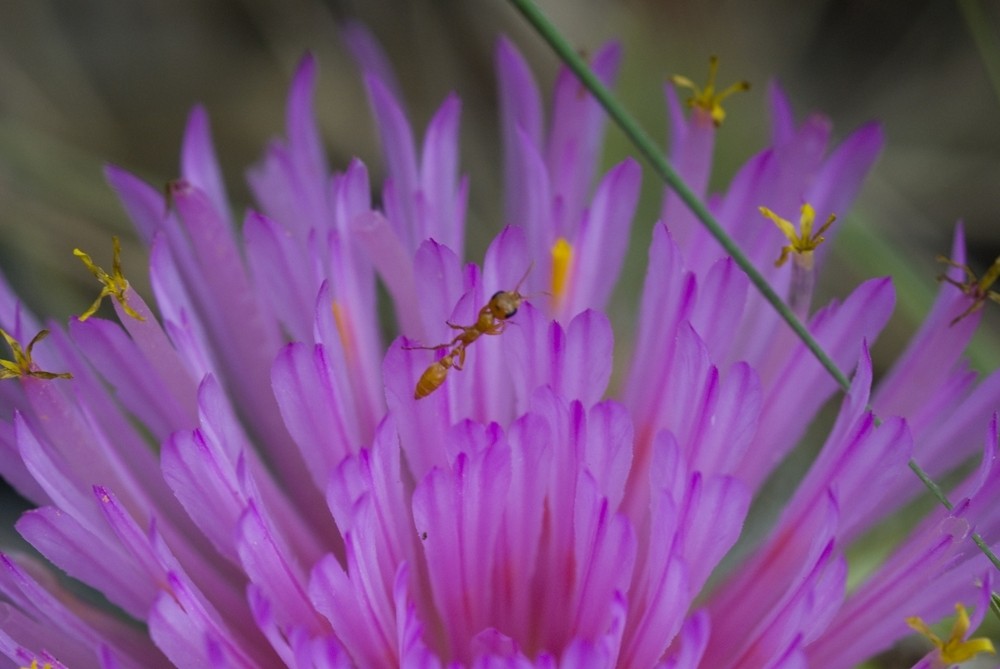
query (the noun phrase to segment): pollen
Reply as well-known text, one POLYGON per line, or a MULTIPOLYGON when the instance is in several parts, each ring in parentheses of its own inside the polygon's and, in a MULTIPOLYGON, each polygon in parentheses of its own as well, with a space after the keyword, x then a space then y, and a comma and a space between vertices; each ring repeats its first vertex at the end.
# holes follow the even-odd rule
POLYGON ((552 259, 551 292, 553 299, 558 301, 564 294, 567 288, 569 278, 569 274, 572 267, 573 251, 571 244, 564 237, 559 237, 556 241, 551 250, 552 259))
POLYGON ((704 87, 699 87, 690 79, 680 75, 672 75, 671 80, 676 87, 690 90, 693 95, 686 100, 687 105, 694 109, 700 109, 708 113, 716 127, 721 126, 727 114, 721 104, 723 100, 736 93, 750 90, 750 84, 746 81, 739 81, 718 92, 716 90, 715 84, 718 67, 718 56, 712 55, 709 60, 709 73, 708 80, 704 87))
POLYGON ((966 280, 962 283, 943 274, 938 276, 938 281, 944 281, 958 288, 973 300, 968 309, 951 321, 950 325, 954 325, 966 317, 982 308, 987 299, 1000 304, 1000 291, 992 289, 1000 276, 1000 258, 999 256, 981 278, 977 278, 975 274, 968 265, 957 263, 949 258, 942 256, 937 256, 938 261, 960 269, 964 272, 966 280))
POLYGON ((21 667, 21 669, 53 669, 53 665, 49 662, 44 662, 41 665, 37 659, 32 659, 31 663, 26 667, 21 667))
POLYGON ((910 617, 906 619, 907 624, 913 629, 926 638, 937 648, 940 659, 945 665, 949 665, 964 662, 984 653, 996 654, 993 642, 989 639, 984 637, 965 639, 969 632, 970 622, 968 613, 961 603, 955 604, 956 616, 948 639, 943 640, 931 631, 925 622, 920 617, 910 617))
POLYGON ((345 308, 339 301, 334 300, 331 308, 336 328, 341 341, 345 356, 351 359, 354 349, 354 341, 351 331, 349 317, 345 308))
POLYGON ((49 335, 49 330, 40 330, 32 339, 24 349, 17 340, 5 331, 0 328, 0 334, 7 343, 13 353, 13 360, 0 359, 0 379, 7 379, 29 377, 48 379, 60 378, 67 379, 72 378, 71 373, 55 373, 40 370, 32 359, 32 352, 35 345, 49 335))
POLYGON ((823 225, 813 234, 813 227, 815 216, 815 210, 810 204, 804 203, 801 208, 800 221, 798 231, 791 222, 779 216, 765 206, 758 207, 761 214, 775 223, 790 243, 782 248, 780 256, 774 263, 776 267, 782 266, 787 260, 790 254, 794 255, 795 264, 806 270, 812 270, 814 262, 813 253, 816 248, 826 240, 822 235, 833 223, 836 219, 836 215, 831 213, 823 225))
POLYGON ((136 320, 143 321, 144 317, 133 309, 127 302, 127 291, 129 287, 129 283, 123 274, 120 261, 121 249, 119 237, 112 237, 113 245, 113 253, 112 270, 110 274, 94 263, 89 255, 77 248, 73 250, 73 254, 81 260, 102 285, 100 294, 91 306, 79 316, 79 320, 84 321, 94 314, 99 307, 104 297, 110 296, 117 300, 127 314, 136 320))

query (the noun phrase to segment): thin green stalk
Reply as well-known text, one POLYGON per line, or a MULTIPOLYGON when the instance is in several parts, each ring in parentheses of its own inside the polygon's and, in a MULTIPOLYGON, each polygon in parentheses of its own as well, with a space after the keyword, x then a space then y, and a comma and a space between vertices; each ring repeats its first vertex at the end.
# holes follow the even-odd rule
POLYGON ((654 142, 638 123, 619 103, 593 72, 585 61, 562 36, 531 0, 510 0, 536 29, 599 102, 662 179, 681 199, 746 274, 757 289, 802 340, 823 366, 845 391, 851 386, 848 378, 825 352, 801 322, 725 231, 703 203, 683 181, 654 142))
POLYGON ((987 71, 994 92, 1000 101, 1000 41, 997 37, 995 29, 990 27, 990 19, 978 0, 959 0, 958 5, 962 13, 969 31, 978 49, 983 63, 987 71))
MULTIPOLYGON (((659 176, 681 199, 746 274, 757 289, 793 330, 845 392, 850 389, 850 381, 816 341, 787 305, 723 229, 704 204, 681 179, 658 146, 601 82, 586 62, 531 0, 509 0, 514 5, 598 101, 639 152, 645 157, 659 176)), ((942 490, 919 465, 915 460, 911 459, 908 465, 937 500, 950 512, 952 505, 942 490)), ((973 533, 972 539, 1000 571, 1000 560, 994 555, 980 535, 973 533)))

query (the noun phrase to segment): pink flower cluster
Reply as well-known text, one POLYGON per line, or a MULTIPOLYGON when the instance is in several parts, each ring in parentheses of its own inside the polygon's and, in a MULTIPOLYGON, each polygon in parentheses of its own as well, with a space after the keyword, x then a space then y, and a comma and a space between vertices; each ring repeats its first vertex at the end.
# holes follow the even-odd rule
MULTIPOLYGON (((753 498, 838 387, 673 194, 667 194, 653 231, 636 323, 612 326, 604 312, 623 264, 639 193, 641 168, 629 159, 598 175, 605 115, 568 72, 560 73, 547 117, 531 72, 510 42, 497 48, 505 170, 505 228, 491 243, 480 268, 463 257, 469 183, 458 164, 459 99, 446 99, 417 143, 390 75, 375 56, 361 59, 388 170, 377 207, 363 162, 330 173, 311 110, 316 64, 307 55, 291 84, 286 137, 273 141, 248 177, 258 205, 234 226, 203 109, 193 110, 184 139, 180 177, 165 195, 120 168, 108 167, 107 177, 149 248, 157 316, 131 288, 114 304, 120 320, 76 319, 32 350, 36 369, 72 373, 72 380, 32 377, 0 383, 0 474, 36 507, 16 527, 44 558, 5 554, 0 572, 0 652, 11 666, 132 668, 181 667, 406 667, 849 668, 906 636, 908 615, 936 621, 967 600, 982 614, 990 583, 986 560, 969 538, 975 530, 994 546, 1000 538, 1000 469, 996 462, 1000 374, 979 381, 960 359, 980 314, 949 323, 970 306, 967 294, 943 283, 933 309, 891 371, 874 387, 868 347, 889 319, 894 297, 889 279, 873 279, 808 316, 808 328, 853 380, 817 458, 765 534, 734 551, 753 498), (934 509, 886 559, 848 592, 846 548, 924 490, 906 466, 911 457, 937 477, 981 454, 983 463, 952 492, 955 510, 934 509), (496 337, 485 334, 469 345, 463 370, 451 368, 439 390, 415 400, 415 381, 441 353, 417 347, 450 341, 498 291, 512 291, 522 275, 524 302, 496 337), (386 339, 383 321, 390 308, 399 331, 386 339)), ((808 202, 821 214, 846 211, 883 145, 879 126, 867 125, 830 150, 830 124, 818 115, 796 124, 782 91, 770 88, 771 144, 748 160, 723 193, 706 195, 716 128, 703 109, 686 114, 668 87, 672 161, 780 294, 793 292, 793 268, 772 266, 786 240, 758 206, 788 217, 808 202)), ((2 284, 0 327, 24 343, 42 326, 2 284)), ((621 54, 613 44, 592 57, 598 76, 612 83, 621 54)), ((962 263, 964 244, 959 227, 951 257, 962 263)), ((353 34, 359 53, 374 53, 364 34, 353 34)))

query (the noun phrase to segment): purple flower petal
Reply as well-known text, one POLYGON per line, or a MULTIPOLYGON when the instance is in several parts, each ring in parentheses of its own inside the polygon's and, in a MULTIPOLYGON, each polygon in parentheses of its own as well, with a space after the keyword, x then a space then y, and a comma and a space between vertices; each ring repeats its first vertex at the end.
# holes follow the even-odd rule
POLYGON ((312 334, 313 324, 312 309, 318 288, 318 282, 310 265, 302 260, 306 254, 302 242, 262 214, 251 212, 246 218, 243 230, 248 264, 258 293, 262 295, 265 308, 277 318, 294 339, 305 340, 312 334))
POLYGON ((698 299, 691 312, 689 319, 692 326, 709 350, 711 359, 717 364, 723 363, 731 356, 733 346, 732 333, 737 331, 743 318, 749 287, 749 281, 746 275, 737 268, 734 261, 727 257, 714 263, 705 274, 699 277, 698 290, 698 299))
POLYGON ((683 271, 679 251, 672 241, 666 227, 661 224, 654 227, 645 280, 641 299, 636 341, 625 396, 638 427, 648 423, 658 394, 655 390, 664 380, 663 373, 672 354, 675 333, 689 316, 695 302, 696 287, 695 278, 683 271))
MULTIPOLYGON (((577 225, 595 174, 606 125, 606 116, 602 107, 585 89, 568 67, 562 67, 556 81, 553 97, 553 108, 548 141, 545 153, 552 184, 555 207, 554 229, 556 236, 574 237, 573 230, 577 225)), ((605 87, 613 87, 621 55, 620 44, 612 42, 602 47, 592 58, 592 70, 605 87)))
POLYGON ((108 536, 93 533, 72 517, 53 507, 43 507, 25 513, 17 522, 16 527, 19 533, 51 562, 62 569, 70 576, 102 592, 109 600, 137 619, 142 619, 149 606, 149 594, 143 575, 125 555, 118 551, 94 551, 93 547, 108 541, 108 536))
POLYGON ((361 440, 348 416, 354 411, 350 387, 342 385, 342 379, 334 377, 325 349, 320 345, 291 344, 283 349, 276 360, 273 370, 274 391, 285 423, 294 440, 310 463, 310 473, 317 488, 324 489, 330 473, 346 456, 356 451, 361 446, 361 440))
POLYGON ((163 194, 128 172, 114 165, 106 165, 105 170, 105 177, 117 194, 140 236, 146 244, 151 244, 154 234, 162 227, 167 215, 167 209, 163 194))
POLYGON ((397 234, 402 238, 405 248, 412 249, 429 236, 426 229, 421 228, 415 205, 414 197, 419 187, 418 163, 412 130, 399 103, 384 83, 371 73, 366 73, 365 84, 378 129, 382 147, 393 189, 394 200, 398 208, 398 217, 390 213, 389 217, 397 234))
POLYGON ((220 168, 211 137, 208 115, 204 107, 198 105, 193 108, 189 116, 181 151, 181 177, 205 193, 218 214, 228 221, 230 216, 229 204, 220 168))
POLYGON ((495 564, 487 557, 494 554, 503 507, 494 502, 507 497, 511 479, 510 450, 505 444, 498 444, 480 453, 461 453, 449 470, 435 469, 418 485, 413 497, 413 512, 415 525, 428 535, 423 544, 435 604, 447 624, 444 631, 449 654, 462 661, 469 661, 465 640, 487 626, 493 603, 491 576, 495 564))
POLYGON ((157 440, 166 438, 170 432, 179 426, 191 424, 195 418, 192 396, 187 394, 195 388, 189 381, 180 391, 185 395, 176 396, 158 375, 150 373, 150 364, 135 344, 118 325, 98 318, 92 318, 84 322, 76 320, 70 322, 70 332, 75 342, 101 372, 106 381, 115 388, 119 401, 151 430, 157 440))
POLYGON ((518 225, 525 229, 529 248, 536 249, 536 253, 551 248, 558 235, 553 225, 550 177, 538 149, 523 129, 515 128, 515 137, 511 142, 511 155, 505 159, 513 165, 510 170, 512 181, 508 183, 507 190, 519 194, 507 205, 506 222, 510 225, 518 225))
MULTIPOLYGON (((743 476, 755 486, 798 439, 806 427, 804 417, 811 416, 835 389, 834 382, 803 344, 786 331, 772 343, 774 363, 760 366, 764 391, 764 402, 756 439, 747 452, 747 457, 741 465, 743 476), (767 448, 755 446, 765 437, 768 442, 767 448), (797 379, 795 384, 787 383, 785 379, 797 379), (809 388, 809 392, 801 392, 802 387, 809 388), (775 435, 781 435, 779 443, 775 439, 775 435)), ((889 279, 875 279, 862 284, 841 304, 833 303, 815 315, 808 328, 838 366, 843 370, 861 348, 862 341, 873 341, 888 319, 895 298, 889 279)))
POLYGON ((321 228, 328 224, 327 211, 326 182, 328 170, 324 148, 316 124, 312 109, 317 69, 316 59, 308 51, 301 59, 295 74, 287 102, 286 117, 286 129, 289 153, 294 171, 294 177, 298 187, 297 191, 302 200, 298 205, 310 215, 302 217, 314 227, 321 228))
POLYGON ((787 96, 776 80, 768 81, 767 93, 771 114, 771 145, 778 145, 784 144, 791 140, 795 130, 794 116, 787 96))
MULTIPOLYGON (((670 145, 670 161, 688 189, 703 199, 707 193, 708 183, 710 177, 716 129, 708 114, 696 113, 686 119, 674 85, 668 82, 664 87, 669 117, 670 145)), ((665 189, 660 220, 668 223, 674 240, 682 248, 687 249, 693 232, 700 224, 690 210, 671 189, 665 189)))
MULTIPOLYGON (((504 36, 498 40, 495 56, 499 85, 501 134, 504 142, 504 150, 505 220, 523 225, 524 212, 528 209, 523 202, 524 192, 515 186, 522 183, 522 151, 527 147, 534 147, 536 155, 541 142, 543 117, 539 91, 529 67, 514 45, 504 36)), ((546 173, 544 165, 539 157, 540 173, 546 173)))
POLYGON ((0 589, 9 603, 4 602, 5 623, 6 653, 13 658, 29 664, 32 657, 46 658, 59 667, 92 665, 97 658, 99 647, 113 647, 129 667, 144 667, 157 668, 170 666, 142 634, 120 619, 94 606, 80 602, 66 603, 70 596, 54 582, 43 584, 9 556, 0 554, 0 589), (38 649, 32 653, 23 653, 13 648, 14 643, 20 646, 31 644, 38 649), (63 634, 50 634, 53 627, 63 630, 63 634))
POLYGON ((589 209, 584 215, 575 243, 570 293, 562 310, 562 314, 573 315, 586 308, 603 309, 616 283, 630 238, 630 227, 638 201, 641 173, 638 164, 629 158, 610 170, 599 185, 589 209))
POLYGON ((516 367, 517 374, 513 375, 520 405, 523 409, 534 390, 541 386, 549 386, 561 396, 572 399, 578 399, 588 406, 598 401, 604 392, 611 374, 611 360, 613 345, 610 325, 600 313, 587 310, 580 313, 565 330, 556 320, 550 322, 537 310, 527 303, 518 311, 517 320, 504 335, 505 358, 516 367))
POLYGON ((394 300, 402 331, 412 336, 419 337, 422 333, 421 321, 417 307, 420 299, 415 290, 412 255, 405 246, 406 240, 400 237, 398 230, 394 232, 386 218, 374 211, 354 218, 352 232, 378 272, 394 300))
POLYGON ((292 557, 292 553, 259 509, 255 501, 251 499, 238 524, 236 546, 243 567, 248 577, 272 603, 275 618, 280 628, 287 629, 294 625, 307 627, 312 633, 323 633, 328 630, 327 623, 314 609, 306 592, 308 577, 292 557))
POLYGON ((371 73, 381 81, 392 93, 397 98, 401 97, 401 89, 396 80, 393 67, 378 41, 363 23, 349 20, 344 22, 341 31, 341 37, 363 73, 371 73))
POLYGON ((458 137, 461 103, 458 97, 452 94, 445 100, 428 125, 424 140, 420 170, 420 185, 428 206, 424 214, 427 220, 423 226, 427 236, 461 253, 464 246, 464 229, 465 193, 458 176, 458 137))

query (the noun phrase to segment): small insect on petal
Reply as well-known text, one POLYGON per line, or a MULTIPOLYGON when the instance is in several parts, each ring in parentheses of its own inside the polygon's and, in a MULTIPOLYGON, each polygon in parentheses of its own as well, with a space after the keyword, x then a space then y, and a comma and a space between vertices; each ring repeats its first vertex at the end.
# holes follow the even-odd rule
POLYGON ((505 330, 509 319, 514 316, 526 297, 518 291, 531 270, 531 264, 512 291, 498 291, 493 295, 485 306, 480 309, 476 320, 472 325, 464 326, 448 322, 447 326, 460 331, 450 342, 432 346, 405 346, 406 350, 433 350, 450 349, 447 354, 430 365, 422 374, 415 387, 414 398, 421 399, 429 395, 443 385, 450 368, 460 370, 464 367, 466 349, 482 335, 499 335, 505 330))

